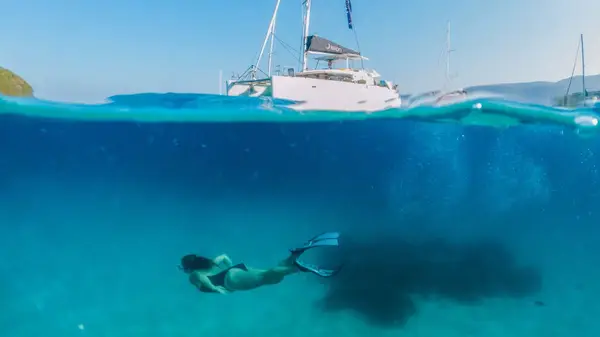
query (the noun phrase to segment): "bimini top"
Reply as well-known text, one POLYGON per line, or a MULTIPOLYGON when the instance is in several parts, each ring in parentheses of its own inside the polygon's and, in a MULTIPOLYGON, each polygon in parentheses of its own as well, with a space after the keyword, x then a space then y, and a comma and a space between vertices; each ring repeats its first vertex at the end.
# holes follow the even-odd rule
POLYGON ((326 39, 315 35, 312 35, 307 38, 306 52, 313 54, 319 54, 324 55, 318 59, 325 60, 352 59, 367 59, 360 55, 360 53, 356 51, 349 48, 344 47, 338 44, 326 39))

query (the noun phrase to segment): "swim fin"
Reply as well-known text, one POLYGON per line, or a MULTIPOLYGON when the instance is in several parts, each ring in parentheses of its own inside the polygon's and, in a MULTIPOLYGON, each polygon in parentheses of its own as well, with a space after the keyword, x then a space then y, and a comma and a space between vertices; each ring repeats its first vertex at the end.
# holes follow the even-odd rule
POLYGON ((305 243, 302 247, 291 249, 291 252, 295 254, 300 254, 309 249, 321 246, 339 246, 339 238, 340 234, 337 232, 327 232, 329 233, 324 233, 320 235, 316 236, 305 243))
MULTIPOLYGON (((339 240, 340 234, 337 232, 328 232, 317 236, 309 240, 301 247, 289 250, 298 257, 307 250, 317 247, 330 246, 339 246, 339 240)), ((301 272, 311 272, 322 277, 331 277, 337 274, 341 268, 333 269, 326 269, 312 264, 306 263, 297 259, 293 262, 301 272)))
POLYGON ((336 268, 338 269, 327 269, 321 268, 315 265, 302 262, 303 261, 296 260, 294 263, 298 268, 300 271, 305 272, 310 272, 325 278, 334 276, 341 271, 341 267, 336 268))

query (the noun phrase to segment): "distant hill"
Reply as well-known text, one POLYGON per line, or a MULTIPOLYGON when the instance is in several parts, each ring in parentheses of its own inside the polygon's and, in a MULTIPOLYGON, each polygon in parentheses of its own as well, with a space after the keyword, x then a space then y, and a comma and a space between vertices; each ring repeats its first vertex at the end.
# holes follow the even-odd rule
MULTIPOLYGON (((496 84, 475 86, 466 88, 467 92, 477 92, 481 91, 500 95, 510 99, 516 99, 527 102, 539 104, 551 105, 557 97, 565 95, 569 82, 568 78, 555 82, 538 82, 518 83, 496 84)), ((586 76, 586 90, 591 91, 600 90, 600 75, 594 75, 590 76, 586 76)), ((570 93, 582 92, 582 76, 575 76, 572 81, 570 93)))
POLYGON ((11 71, 7 69, 0 67, 0 94, 7 96, 29 97, 33 97, 33 90, 30 84, 29 84, 22 78, 11 71))

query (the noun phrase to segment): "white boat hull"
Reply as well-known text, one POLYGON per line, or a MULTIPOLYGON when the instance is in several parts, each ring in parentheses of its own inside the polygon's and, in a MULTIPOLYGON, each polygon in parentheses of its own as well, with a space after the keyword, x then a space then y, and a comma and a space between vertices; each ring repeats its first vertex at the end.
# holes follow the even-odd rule
POLYGON ((228 82, 227 89, 227 96, 249 96, 253 97, 264 96, 270 96, 276 99, 290 100, 297 102, 289 107, 298 110, 317 110, 369 112, 378 111, 402 106, 400 96, 396 90, 382 86, 361 84, 355 83, 302 77, 282 76, 273 76, 268 82, 264 80, 250 81, 228 82))
POLYGON ((269 80, 255 80, 253 81, 227 81, 226 85, 227 91, 227 96, 235 96, 258 97, 268 95, 270 95, 271 81, 269 80))

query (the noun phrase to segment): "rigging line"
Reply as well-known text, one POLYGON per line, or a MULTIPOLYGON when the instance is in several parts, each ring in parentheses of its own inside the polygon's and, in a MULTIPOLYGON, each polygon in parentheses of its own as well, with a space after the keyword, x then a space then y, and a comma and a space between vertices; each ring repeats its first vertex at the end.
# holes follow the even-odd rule
POLYGON ((257 70, 262 73, 265 77, 270 77, 266 72, 261 69, 257 67, 256 70, 257 70))
POLYGON ((277 40, 281 43, 283 44, 281 45, 288 47, 291 51, 299 53, 298 52, 298 50, 297 50, 287 43, 279 38, 277 35, 274 35, 277 40))
POLYGON ((300 57, 297 55, 299 54, 297 50, 286 43, 275 35, 273 35, 279 43, 281 43, 285 50, 291 54, 294 58, 295 60, 300 61, 300 57))
POLYGON ((354 24, 353 22, 353 26, 352 30, 353 30, 356 43, 358 51, 360 56, 361 66, 362 70, 364 70, 364 61, 361 50, 357 34, 356 29, 354 24))
POLYGON ((580 40, 577 48, 575 60, 573 66, 572 72, 570 77, 569 82, 565 96, 565 102, 567 98, 567 97, 569 94, 570 89, 574 75, 576 69, 577 63, 579 56, 579 51, 581 47, 581 40, 580 40))
POLYGON ((361 67, 363 71, 364 69, 364 61, 361 50, 355 23, 352 16, 352 6, 350 0, 346 0, 346 10, 348 23, 348 27, 353 31, 355 40, 359 55, 360 55, 361 67))

